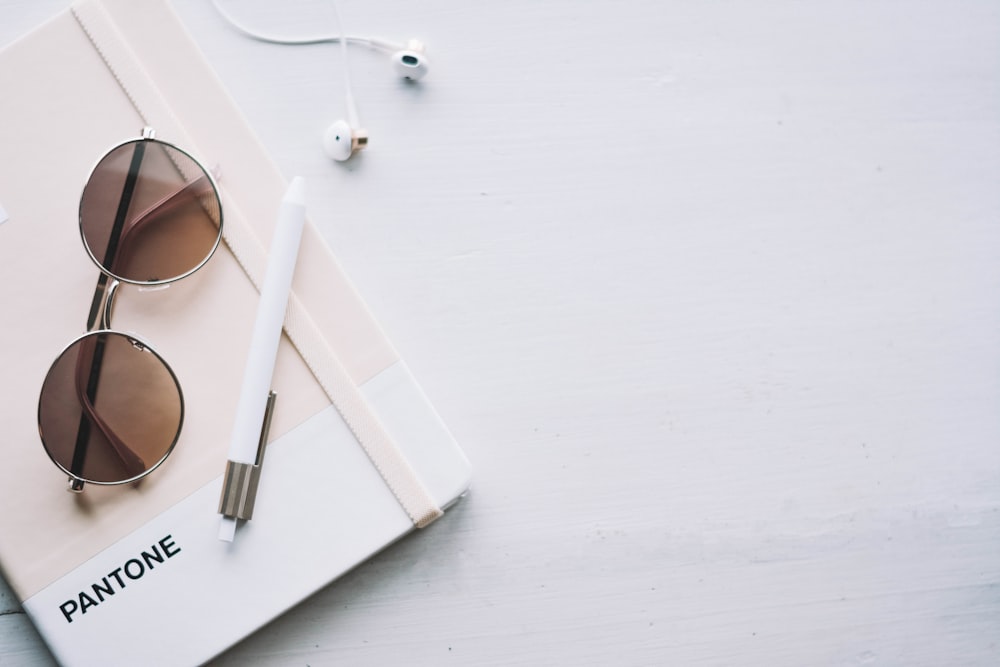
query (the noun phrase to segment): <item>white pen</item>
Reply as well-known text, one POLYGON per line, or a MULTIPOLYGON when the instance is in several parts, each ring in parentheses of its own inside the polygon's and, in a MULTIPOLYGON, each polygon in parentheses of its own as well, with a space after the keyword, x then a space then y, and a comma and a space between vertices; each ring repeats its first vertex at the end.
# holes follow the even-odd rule
POLYGON ((218 539, 230 542, 234 539, 238 521, 251 519, 275 394, 270 389, 285 314, 305 219, 304 180, 297 176, 291 182, 282 200, 272 241, 249 351, 242 390, 239 398, 219 507, 222 517, 218 539))

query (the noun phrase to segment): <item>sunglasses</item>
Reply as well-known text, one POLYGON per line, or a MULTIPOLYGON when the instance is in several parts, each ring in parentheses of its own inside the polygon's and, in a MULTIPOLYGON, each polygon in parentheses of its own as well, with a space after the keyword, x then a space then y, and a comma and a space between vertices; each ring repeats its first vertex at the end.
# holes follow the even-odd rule
POLYGON ((195 272, 209 260, 221 241, 222 213, 218 189, 212 175, 198 160, 176 146, 156 139, 151 128, 144 128, 141 137, 116 145, 97 162, 82 192, 79 211, 79 227, 85 250, 101 271, 89 313, 86 333, 70 343, 51 365, 41 388, 38 407, 38 430, 47 455, 69 478, 69 491, 82 491, 85 483, 109 485, 133 482, 155 470, 170 454, 179 438, 185 410, 179 380, 165 360, 137 336, 111 329, 110 322, 115 294, 122 282, 146 287, 170 284, 195 272))

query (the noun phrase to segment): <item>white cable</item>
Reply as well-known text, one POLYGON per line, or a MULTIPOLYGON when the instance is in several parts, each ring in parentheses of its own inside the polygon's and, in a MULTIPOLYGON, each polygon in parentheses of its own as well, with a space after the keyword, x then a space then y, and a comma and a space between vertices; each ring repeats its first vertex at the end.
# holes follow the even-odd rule
POLYGON ((330 0, 330 6, 332 7, 340 34, 339 43, 341 47, 343 63, 343 67, 348 123, 353 130, 359 128, 359 118, 355 101, 353 96, 351 83, 347 44, 347 38, 339 9, 336 0, 330 0))
POLYGON ((221 5, 219 0, 212 0, 212 4, 221 18, 237 31, 252 39, 263 42, 284 45, 305 45, 323 43, 336 43, 344 41, 364 46, 387 53, 391 53, 403 49, 401 45, 375 38, 338 34, 324 34, 293 36, 270 34, 250 27, 240 21, 221 5))

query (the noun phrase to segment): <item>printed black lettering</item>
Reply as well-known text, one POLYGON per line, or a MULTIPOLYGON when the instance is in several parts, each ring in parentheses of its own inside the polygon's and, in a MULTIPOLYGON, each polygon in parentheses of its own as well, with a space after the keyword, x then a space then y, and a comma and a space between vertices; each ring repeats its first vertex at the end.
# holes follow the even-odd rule
POLYGON ((88 608, 93 606, 97 606, 99 603, 82 591, 79 594, 80 607, 81 613, 85 614, 88 608))
POLYGON ((129 579, 135 581, 143 577, 147 571, 152 571, 157 563, 163 563, 182 551, 169 534, 145 550, 140 551, 139 556, 126 560, 122 566, 117 567, 97 582, 90 584, 89 591, 82 591, 76 594, 76 598, 67 600, 59 606, 60 611, 68 623, 73 623, 75 613, 86 614, 88 609, 97 606, 126 588, 126 581, 122 574, 129 579), (113 583, 117 582, 117 589, 113 583))
POLYGON ((159 544, 163 549, 167 557, 171 558, 182 550, 176 546, 171 535, 168 535, 160 540, 159 544))
POLYGON ((59 606, 60 609, 62 612, 68 623, 73 623, 72 614, 77 611, 78 607, 77 603, 73 600, 68 600, 59 606))
POLYGON ((154 569, 153 562, 164 563, 164 556, 159 551, 156 545, 152 546, 153 553, 146 551, 141 552, 141 556, 146 566, 150 570, 154 569))
POLYGON ((120 575, 122 568, 118 567, 107 575, 114 577, 118 583, 120 588, 124 588, 125 584, 122 579, 120 575))
POLYGON ((97 597, 99 601, 103 602, 105 593, 109 596, 114 595, 115 591, 108 581, 107 576, 102 579, 103 586, 97 583, 91 585, 92 590, 97 597))
POLYGON ((136 580, 142 577, 145 571, 142 561, 133 558, 127 561, 124 566, 124 572, 131 580, 136 580), (130 568, 133 564, 138 568, 137 572, 133 574, 133 571, 137 568, 130 568))

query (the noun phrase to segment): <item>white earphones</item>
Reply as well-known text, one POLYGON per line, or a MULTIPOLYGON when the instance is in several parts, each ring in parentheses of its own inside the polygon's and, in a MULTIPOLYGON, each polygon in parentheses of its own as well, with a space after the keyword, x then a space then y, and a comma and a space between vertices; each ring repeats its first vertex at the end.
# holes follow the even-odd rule
POLYGON ((367 132, 359 126, 357 109, 351 89, 347 49, 348 43, 362 45, 389 54, 393 69, 399 76, 411 81, 419 81, 428 73, 429 65, 423 44, 416 40, 411 40, 403 45, 379 39, 346 35, 335 0, 330 1, 340 30, 340 34, 322 34, 310 36, 292 37, 271 35, 249 28, 237 20, 219 4, 219 0, 212 0, 212 4, 223 19, 239 32, 255 40, 282 45, 301 45, 321 43, 340 43, 342 51, 346 97, 347 119, 340 119, 331 124, 324 133, 322 142, 325 153, 335 161, 344 161, 365 147, 368 141, 367 132))
POLYGON ((429 66, 424 51, 424 45, 416 40, 410 40, 405 47, 392 52, 391 58, 394 69, 399 76, 414 81, 418 81, 426 75, 429 66))
POLYGON ((339 119, 328 127, 323 136, 323 147, 328 157, 337 161, 344 161, 351 157, 355 152, 364 148, 367 143, 367 134, 364 130, 352 128, 350 124, 344 119, 339 119))
MULTIPOLYGON (((347 47, 349 41, 361 41, 360 38, 352 38, 342 34, 338 39, 329 41, 338 41, 341 45, 343 57, 346 98, 347 120, 339 119, 329 126, 323 135, 323 146, 327 156, 336 161, 345 161, 368 145, 368 132, 360 127, 357 108, 352 92, 349 70, 347 47)), ((391 52, 391 58, 394 69, 401 77, 414 81, 421 79, 428 70, 427 60, 423 52, 423 44, 412 39, 405 48, 399 48, 395 45, 377 40, 368 39, 364 41, 373 48, 391 52)), ((333 4, 339 22, 339 12, 333 4)))

